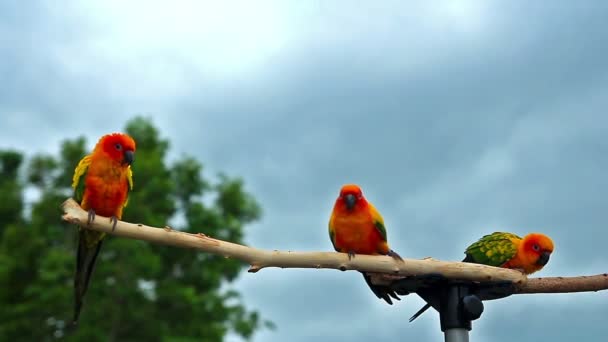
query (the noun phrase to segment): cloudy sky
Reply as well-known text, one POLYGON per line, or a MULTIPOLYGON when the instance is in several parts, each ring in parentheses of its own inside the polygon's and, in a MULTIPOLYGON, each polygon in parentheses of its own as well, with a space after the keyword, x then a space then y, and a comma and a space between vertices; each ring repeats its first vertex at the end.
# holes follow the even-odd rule
MULTIPOLYGON (((461 260, 464 247, 486 233, 501 229, 521 234, 537 230, 552 236, 557 248, 542 276, 594 274, 608 272, 606 203, 608 158, 608 2, 439 1, 429 2, 385 1, 364 4, 344 1, 173 2, 109 1, 0 3, 0 148, 13 147, 30 152, 55 152, 64 137, 85 134, 93 138, 122 128, 127 119, 139 114, 150 116, 172 143, 171 156, 195 155, 211 170, 244 176, 247 186, 265 208, 263 220, 247 228, 247 243, 265 249, 332 250, 327 234, 328 214, 342 184, 355 181, 384 215, 392 247, 404 257, 461 260)), ((406 321, 424 301, 412 295, 391 307, 373 297, 358 273, 327 270, 269 270, 242 275, 236 284, 249 305, 277 324, 277 331, 259 331, 253 341, 438 341, 442 340, 437 313, 427 313, 410 325, 406 321)), ((606 340, 608 312, 608 292, 565 295, 524 295, 487 303, 483 317, 474 323, 470 341, 606 340)))

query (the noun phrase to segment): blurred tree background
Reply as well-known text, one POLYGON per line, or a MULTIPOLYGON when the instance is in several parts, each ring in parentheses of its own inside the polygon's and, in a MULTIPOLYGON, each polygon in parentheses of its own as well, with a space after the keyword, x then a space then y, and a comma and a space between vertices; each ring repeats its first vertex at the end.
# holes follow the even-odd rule
MULTIPOLYGON (((0 311, 0 341, 50 341, 59 339, 73 341, 222 341, 229 331, 248 339, 257 329, 273 324, 263 320, 257 312, 246 309, 238 293, 227 288, 226 284, 234 280, 244 267, 240 262, 192 250, 167 247, 129 239, 108 237, 99 256, 77 329, 70 327, 73 305, 73 276, 75 268, 77 237, 75 226, 69 226, 60 220, 60 204, 70 195, 73 171, 79 160, 88 153, 99 137, 91 137, 94 141, 80 137, 62 142, 59 156, 37 155, 26 161, 20 151, 0 150, 0 311), (25 210, 24 192, 27 187, 35 187, 40 193, 39 199, 25 210)), ((134 188, 123 216, 124 220, 159 227, 167 226, 171 218, 178 217, 182 225, 172 228, 201 233, 242 244, 244 225, 258 219, 261 209, 252 196, 244 192, 242 180, 222 175, 214 182, 202 177, 202 163, 186 155, 170 165, 165 160, 170 141, 160 139, 161 134, 149 119, 137 117, 128 122, 125 129, 137 142, 136 160, 132 167, 134 172, 134 188)))

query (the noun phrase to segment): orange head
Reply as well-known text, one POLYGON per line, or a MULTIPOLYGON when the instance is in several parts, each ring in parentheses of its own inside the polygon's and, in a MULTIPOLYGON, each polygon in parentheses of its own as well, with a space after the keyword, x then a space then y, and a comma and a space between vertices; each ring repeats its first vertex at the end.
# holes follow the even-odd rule
POLYGON ((526 260, 530 265, 535 265, 539 269, 547 264, 554 249, 553 241, 546 235, 538 233, 530 233, 523 238, 522 242, 522 251, 526 260))
POLYGON ((114 133, 102 136, 96 146, 94 151, 103 153, 113 160, 123 165, 129 165, 133 163, 136 146, 135 141, 129 135, 120 133, 114 133))
POLYGON ((360 187, 354 184, 345 184, 341 189, 340 194, 336 202, 337 205, 340 205, 350 211, 357 207, 363 206, 367 204, 366 200, 363 196, 362 191, 360 187))

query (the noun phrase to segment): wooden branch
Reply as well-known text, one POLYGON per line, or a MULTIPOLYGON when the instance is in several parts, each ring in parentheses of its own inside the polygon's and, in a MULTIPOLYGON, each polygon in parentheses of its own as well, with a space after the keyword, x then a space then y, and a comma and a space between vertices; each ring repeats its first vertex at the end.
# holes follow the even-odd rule
MULTIPOLYGON (((266 267, 297 268, 335 269, 344 271, 353 270, 389 274, 391 278, 437 273, 451 279, 485 282, 490 281, 509 281, 515 283, 520 293, 593 291, 608 289, 608 277, 604 275, 600 280, 589 276, 582 282, 574 278, 562 278, 566 287, 564 291, 553 291, 551 278, 527 280, 526 276, 518 271, 470 263, 448 262, 431 259, 418 260, 414 259, 404 259, 404 262, 398 262, 387 256, 358 255, 350 261, 345 253, 325 252, 302 252, 262 250, 212 238, 201 233, 193 234, 174 230, 169 227, 159 228, 118 221, 114 232, 109 218, 97 216, 90 226, 86 225, 88 214, 72 199, 68 199, 61 206, 64 212, 62 220, 90 229, 124 237, 183 248, 191 248, 244 261, 250 265, 249 272, 256 272, 266 267)), ((383 283, 381 278, 377 283, 383 283)))
POLYGON ((591 276, 563 277, 529 278, 527 283, 516 287, 516 293, 521 294, 546 293, 560 293, 583 292, 595 292, 608 289, 608 273, 591 276))
MULTIPOLYGON (((527 278, 527 281, 522 283, 515 283, 514 294, 558 293, 589 292, 595 292, 608 289, 608 273, 589 276, 563 277, 527 278)), ((406 278, 406 276, 390 274, 386 274, 375 272, 371 273, 372 283, 380 285, 388 285, 395 281, 406 278)))

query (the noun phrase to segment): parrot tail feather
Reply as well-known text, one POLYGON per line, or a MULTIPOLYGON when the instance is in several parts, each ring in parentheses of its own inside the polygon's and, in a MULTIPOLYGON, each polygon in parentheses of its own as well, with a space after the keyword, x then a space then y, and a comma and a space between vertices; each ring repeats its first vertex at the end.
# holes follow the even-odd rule
POLYGON ((409 322, 411 322, 413 321, 421 315, 427 310, 432 307, 431 306, 430 304, 429 304, 427 304, 424 306, 409 319, 409 322))
POLYGON ((391 297, 397 300, 401 300, 395 292, 390 286, 382 285, 376 285, 371 282, 371 277, 367 274, 365 272, 361 272, 367 284, 371 290, 378 298, 386 301, 389 305, 393 304, 391 297))
POLYGON ((79 233, 79 241, 77 253, 77 265, 74 283, 74 290, 75 302, 73 324, 77 324, 82 306, 84 297, 88 289, 89 284, 95 265, 96 260, 102 245, 103 240, 99 240, 94 247, 87 247, 87 242, 85 237, 85 233, 82 229, 79 233))

